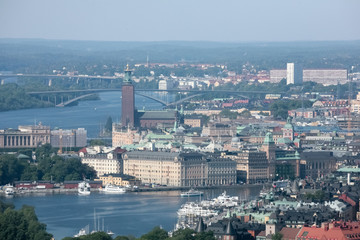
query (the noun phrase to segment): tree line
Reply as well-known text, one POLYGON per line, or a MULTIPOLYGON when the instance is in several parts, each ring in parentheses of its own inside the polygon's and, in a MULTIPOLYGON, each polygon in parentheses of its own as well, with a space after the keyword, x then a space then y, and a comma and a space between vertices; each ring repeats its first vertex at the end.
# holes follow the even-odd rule
POLYGON ((24 205, 21 209, 17 210, 13 209, 15 208, 13 204, 8 204, 0 201, 0 239, 5 240, 24 240, 28 239, 37 240, 48 240, 52 239, 52 235, 46 231, 46 225, 39 222, 33 207, 24 205))
POLYGON ((53 104, 46 102, 40 100, 25 93, 25 90, 17 85, 18 84, 10 83, 12 84, 7 84, 0 86, 0 111, 5 111, 22 109, 31 108, 37 108, 48 107, 53 106, 53 104))
MULTIPOLYGON (((60 182, 74 180, 81 180, 84 178, 92 179, 97 176, 94 169, 85 164, 82 164, 80 159, 74 158, 65 159, 62 157, 57 155, 55 150, 51 146, 49 143, 36 149, 35 154, 36 158, 35 162, 20 158, 17 158, 15 154, 4 154, 0 155, 0 185, 11 183, 21 180, 26 181, 52 180, 56 182, 60 182)), ((29 160, 31 158, 31 150, 30 152, 29 160)))

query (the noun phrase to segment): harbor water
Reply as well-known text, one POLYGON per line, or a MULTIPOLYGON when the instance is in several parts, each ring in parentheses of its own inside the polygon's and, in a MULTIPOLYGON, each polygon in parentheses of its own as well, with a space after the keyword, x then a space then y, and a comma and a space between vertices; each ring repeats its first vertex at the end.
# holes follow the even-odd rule
MULTIPOLYGON (((80 101, 78 105, 74 106, 59 108, 48 108, 30 109, 2 112, 0 112, 0 129, 12 128, 16 128, 20 125, 32 125, 40 122, 44 125, 50 126, 52 130, 55 128, 70 129, 85 128, 88 132, 88 138, 95 138, 99 136, 100 130, 105 124, 108 117, 111 116, 114 122, 119 122, 121 118, 121 92, 107 92, 105 93, 99 93, 100 100, 90 101, 80 101)), ((162 104, 151 99, 139 95, 135 95, 135 103, 137 109, 156 110, 163 108, 162 104)))
MULTIPOLYGON (((17 209, 24 205, 34 206, 36 214, 41 222, 47 224, 47 231, 53 234, 56 240, 77 234, 80 229, 89 225, 90 231, 94 229, 95 224, 102 230, 111 230, 116 235, 132 235, 138 237, 148 232, 155 226, 159 226, 169 231, 173 229, 177 221, 177 211, 186 201, 197 201, 214 198, 220 195, 224 189, 218 188, 216 189, 204 190, 204 196, 200 197, 180 197, 180 191, 142 192, 135 193, 135 192, 120 194, 107 194, 94 192, 86 196, 78 195, 77 193, 55 194, 33 194, 2 198, 4 201, 13 203, 17 209), (96 216, 94 222, 94 211, 96 216)), ((254 199, 259 193, 262 186, 247 186, 243 185, 236 188, 225 189, 229 195, 236 196, 243 200, 254 199)))

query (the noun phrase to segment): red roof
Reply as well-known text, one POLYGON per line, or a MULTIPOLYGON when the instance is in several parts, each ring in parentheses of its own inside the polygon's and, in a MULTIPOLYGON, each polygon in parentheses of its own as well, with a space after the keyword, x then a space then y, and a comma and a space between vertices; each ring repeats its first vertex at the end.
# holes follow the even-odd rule
POLYGON ((122 148, 118 147, 114 149, 114 152, 117 153, 123 153, 127 151, 124 149, 120 149, 122 148))
POLYGON ((87 150, 85 146, 84 148, 80 149, 79 152, 80 154, 80 152, 87 153, 87 150))
POLYGON ((296 239, 297 234, 298 234, 301 229, 297 228, 293 228, 283 227, 281 231, 279 232, 282 234, 282 238, 285 239, 296 239))
POLYGON ((330 223, 324 223, 322 227, 321 228, 317 227, 303 227, 299 233, 297 237, 297 239, 328 239, 336 240, 349 239, 360 239, 360 222, 334 222, 330 223))

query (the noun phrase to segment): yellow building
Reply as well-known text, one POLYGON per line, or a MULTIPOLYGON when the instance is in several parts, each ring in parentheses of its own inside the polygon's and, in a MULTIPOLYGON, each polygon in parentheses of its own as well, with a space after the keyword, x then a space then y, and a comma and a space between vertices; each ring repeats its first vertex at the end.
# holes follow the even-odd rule
POLYGON ((101 176, 97 179, 94 180, 97 181, 102 181, 102 185, 105 186, 108 184, 110 184, 120 186, 129 186, 127 185, 133 186, 137 186, 141 184, 141 181, 137 179, 133 176, 122 174, 106 174, 101 176))
POLYGON ((199 116, 198 118, 192 117, 185 117, 184 122, 185 125, 188 125, 192 127, 201 127, 202 125, 202 120, 199 116))
POLYGON ((208 158, 203 154, 195 152, 187 153, 161 152, 143 151, 135 151, 131 152, 127 152, 123 155, 124 169, 124 174, 132 175, 139 179, 144 183, 152 183, 171 186, 195 186, 218 185, 236 183, 236 162, 233 161, 227 158, 208 158))
POLYGON ((181 186, 181 163, 178 159, 178 153, 162 152, 138 151, 124 153, 124 174, 128 174, 134 176, 139 179, 144 183, 154 183, 163 185, 174 186, 181 186))

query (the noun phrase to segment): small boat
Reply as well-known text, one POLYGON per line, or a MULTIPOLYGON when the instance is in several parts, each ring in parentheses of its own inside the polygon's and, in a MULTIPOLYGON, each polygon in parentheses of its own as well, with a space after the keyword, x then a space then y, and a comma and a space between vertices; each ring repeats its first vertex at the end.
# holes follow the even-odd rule
POLYGON ((79 233, 73 236, 76 237, 84 236, 88 234, 89 234, 87 230, 83 228, 81 229, 80 229, 79 233))
POLYGON ((81 181, 78 185, 78 193, 81 195, 90 195, 91 191, 90 193, 90 184, 88 182, 84 181, 82 183, 81 181))
POLYGON ((7 185, 4 187, 5 191, 4 189, 5 195, 10 196, 15 194, 15 191, 13 186, 11 185, 7 185))
POLYGON ((199 196, 203 195, 203 192, 192 189, 190 189, 190 190, 186 192, 182 192, 180 195, 182 196, 180 197, 186 197, 199 196))
POLYGON ((124 193, 126 192, 126 188, 124 187, 119 186, 111 184, 107 184, 103 190, 103 192, 107 193, 116 194, 120 193, 124 193))

